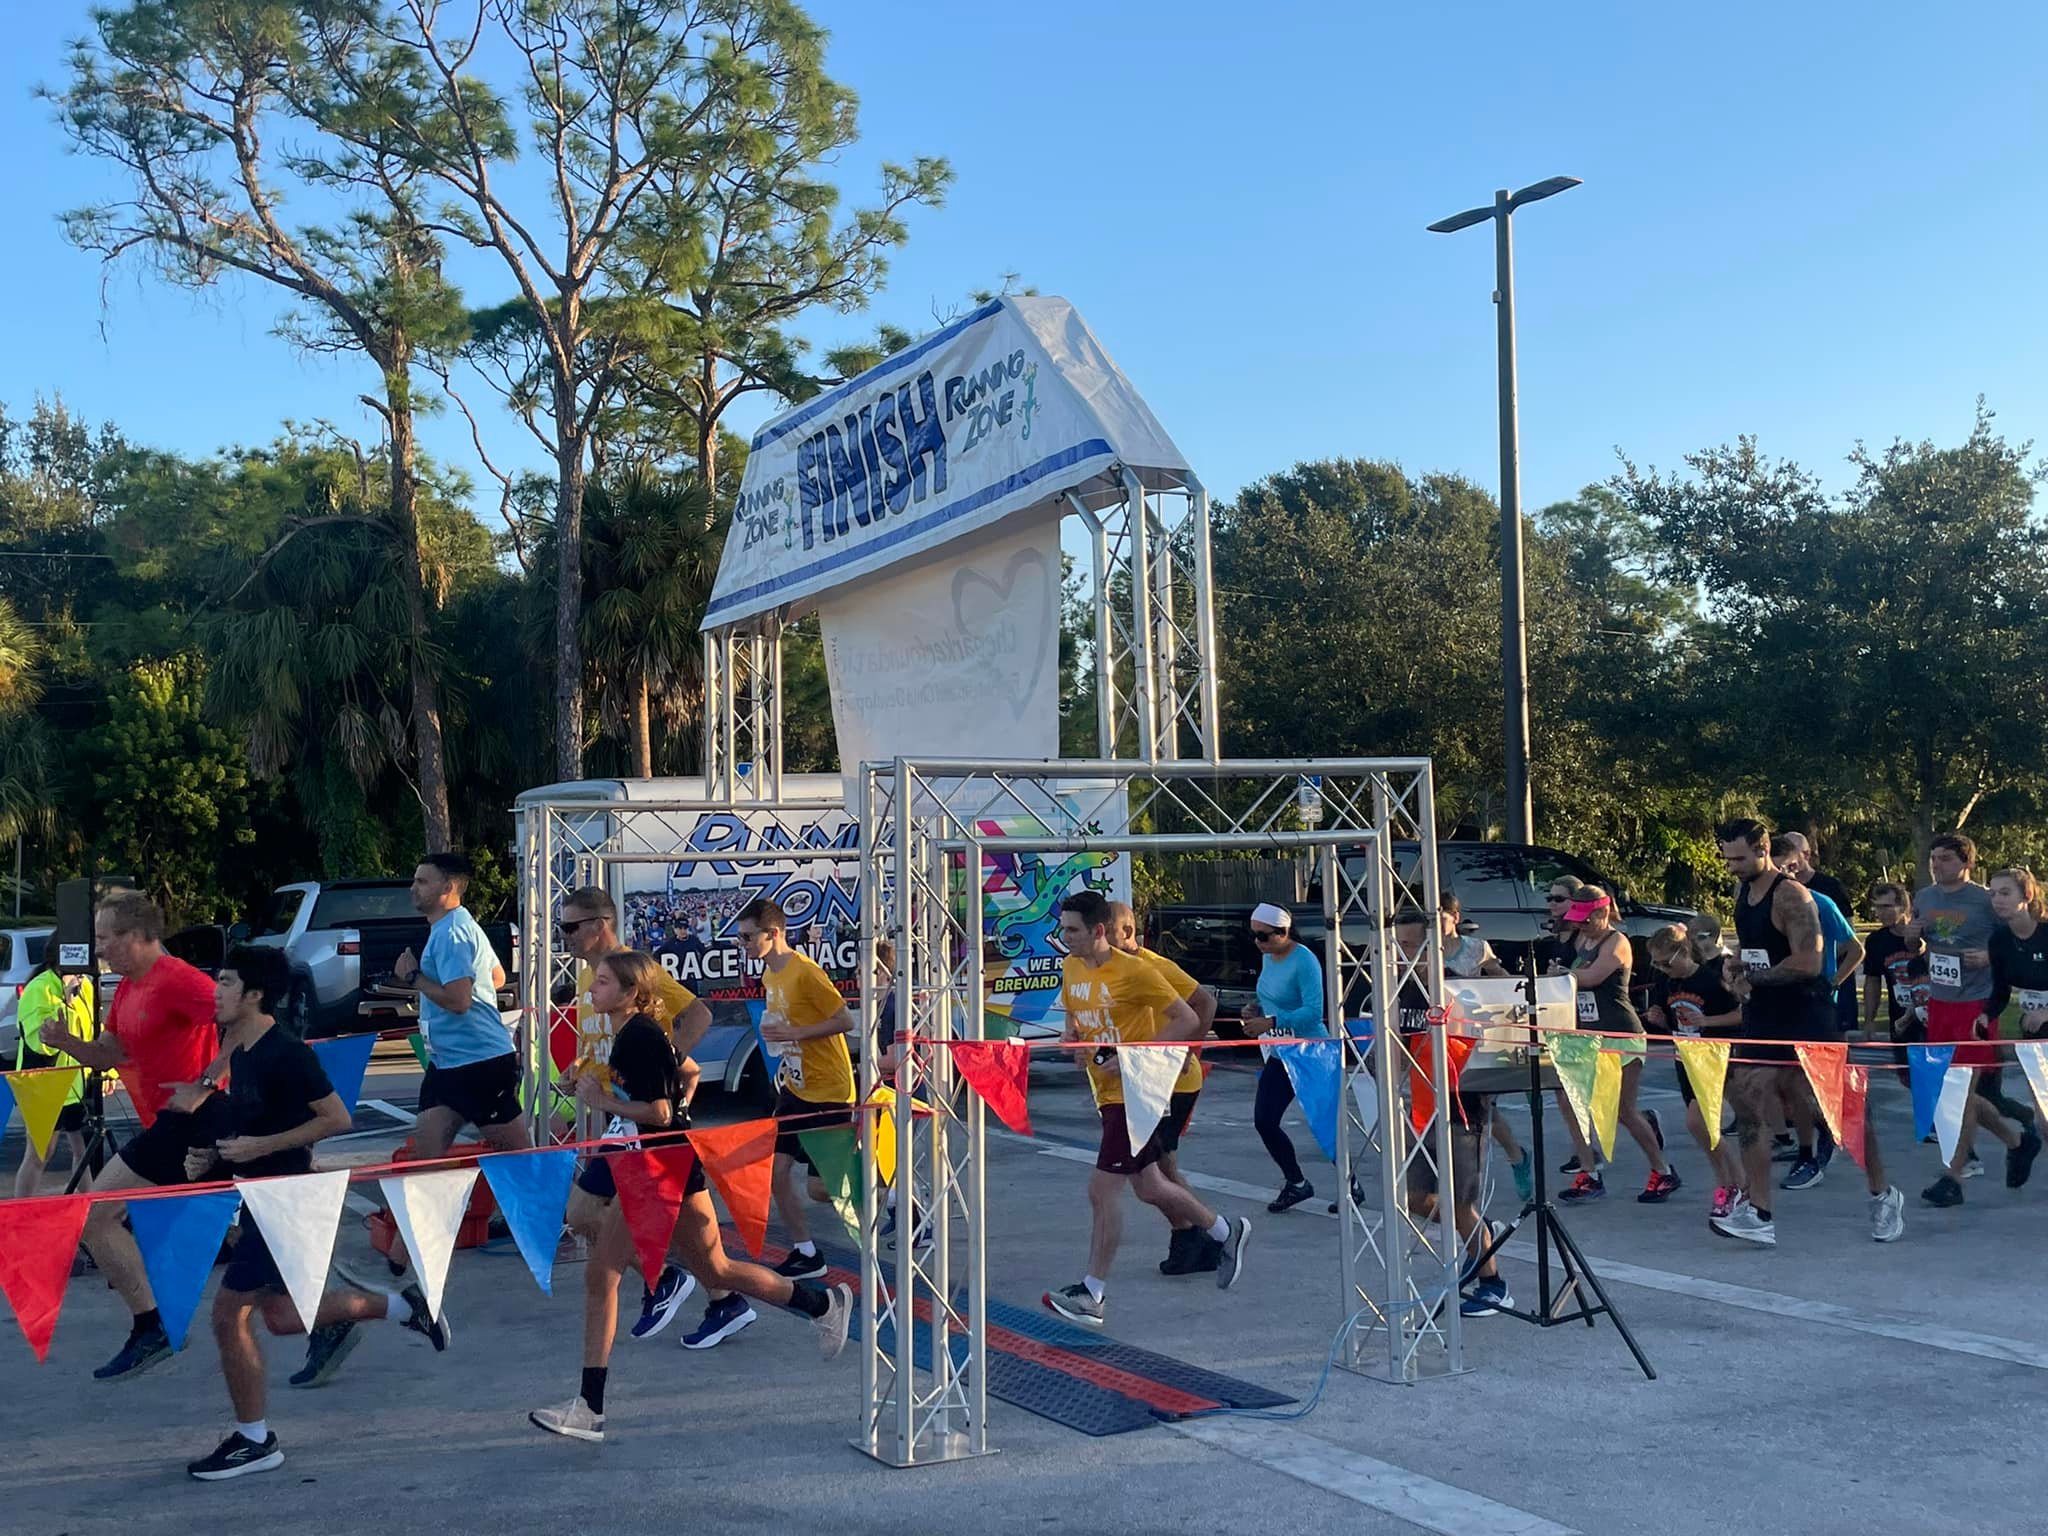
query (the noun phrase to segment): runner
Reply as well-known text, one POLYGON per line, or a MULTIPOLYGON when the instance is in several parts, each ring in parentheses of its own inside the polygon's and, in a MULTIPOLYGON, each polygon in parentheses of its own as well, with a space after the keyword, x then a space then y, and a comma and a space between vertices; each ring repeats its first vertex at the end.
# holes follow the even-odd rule
MULTIPOLYGON (((1802 1093, 1787 1106, 1796 1136, 1792 1165, 1779 1187, 1796 1192, 1821 1183, 1835 1150, 1832 1136, 1810 1093, 1802 1093)), ((1832 999, 1845 989, 1853 993, 1853 979, 1865 951, 1843 910, 1831 895, 1810 882, 1802 879, 1814 901, 1823 939, 1823 977, 1829 979, 1832 999)), ((1804 840, 1797 834, 1782 834, 1771 839, 1772 861, 1797 879, 1797 871, 1785 862, 1791 860, 1805 867, 1804 840)), ((1824 884, 1839 889, 1833 880, 1824 884)))
MULTIPOLYGON (((1287 1037, 1323 1037, 1328 1034, 1325 977, 1314 951, 1293 938, 1289 911, 1275 904, 1261 903, 1250 916, 1251 933, 1261 955, 1256 1009, 1242 1017, 1247 1034, 1287 1037)), ((1269 1047, 1262 1046, 1263 1062, 1255 1096, 1254 1123, 1258 1135, 1283 1176, 1283 1185, 1266 1209, 1279 1214, 1314 1196, 1313 1186, 1305 1179, 1293 1143, 1281 1124, 1283 1114, 1296 1095, 1283 1062, 1269 1047)))
MULTIPOLYGON (((1614 926, 1614 904, 1608 893, 1596 886, 1579 886, 1564 919, 1578 928, 1571 974, 1577 988, 1578 1027, 1602 1032, 1601 1049, 1621 1052, 1623 1064, 1617 1122, 1636 1141, 1651 1165, 1646 1185, 1637 1198, 1639 1203, 1662 1203, 1682 1185, 1664 1154, 1664 1137, 1655 1113, 1638 1110, 1637 1097, 1646 1048, 1643 1024, 1629 996, 1632 950, 1629 938, 1614 926)), ((1604 1179, 1600 1173, 1581 1171, 1559 1198, 1566 1203, 1580 1203, 1604 1197, 1604 1179)), ((1591 1160, 1585 1129, 1578 1127, 1575 1116, 1570 1118, 1583 1165, 1591 1160)))
MULTIPOLYGON (((90 1041, 97 1031, 92 981, 83 976, 60 977, 45 959, 22 988, 17 1004, 16 1070, 78 1067, 78 1060, 64 1053, 44 1050, 41 1036, 45 1024, 56 1020, 68 1034, 90 1041)), ((83 1166, 87 1151, 85 1139, 84 1075, 82 1071, 69 1091, 56 1123, 56 1131, 64 1136, 73 1170, 83 1166)), ((37 1195, 47 1159, 37 1154, 32 1139, 25 1138, 23 1159, 16 1172, 14 1197, 22 1198, 37 1195)))
MULTIPOLYGON (((1819 911, 1807 889, 1774 867, 1767 826, 1748 817, 1723 824, 1715 832, 1725 867, 1743 886, 1736 903, 1736 927, 1740 951, 1725 962, 1726 984, 1743 1005, 1742 1038, 1789 1043, 1739 1046, 1727 1078, 1727 1097, 1735 1112, 1744 1174, 1743 1196, 1727 1215, 1709 1220, 1716 1233, 1760 1246, 1776 1246, 1770 1187, 1771 1152, 1767 1128, 1796 1095, 1811 1095, 1789 1041, 1839 1041, 1824 959, 1819 911)), ((1889 1243, 1903 1233, 1903 1195, 1886 1181, 1873 1116, 1865 1116, 1864 1157, 1873 1240, 1889 1243)))
POLYGON ((1994 985, 1989 945, 2001 925, 1989 891, 1968 878, 1976 856, 1973 841, 1960 833, 1934 838, 1927 859, 1934 882, 1915 896, 1916 928, 1927 941, 1930 996, 1927 1005, 1927 1037, 1930 1044, 1957 1043, 1949 1065, 1971 1068, 1974 1074, 1954 1155, 1947 1169, 1921 1196, 1930 1205, 1946 1207, 1964 1203, 1961 1182, 1966 1172, 1973 1130, 1982 1127, 2007 1148, 2007 1187, 2018 1188, 2026 1182, 2043 1143, 2034 1128, 2009 1125, 1985 1090, 1984 1071, 1999 1061, 1995 1048, 1973 1042, 1996 1036, 1996 1019, 1986 1016, 1994 985))
MULTIPOLYGON (((1462 933, 1462 901, 1452 892, 1443 892, 1438 899, 1444 972, 1447 978, 1506 978, 1511 974, 1502 966, 1489 943, 1480 935, 1462 933)), ((1496 1112, 1490 1117, 1492 1137, 1508 1161, 1518 1198, 1525 1204, 1533 1197, 1533 1161, 1530 1152, 1521 1146, 1505 1116, 1496 1112)), ((1532 1095, 1530 1101, 1531 1114, 1539 1112, 1540 1100, 1532 1095)))
MULTIPOLYGON (((1774 851, 1774 860, 1818 897, 1826 897, 1845 918, 1853 908, 1846 888, 1834 877, 1819 870, 1811 845, 1802 833, 1792 831, 1781 834, 1774 842, 1783 841, 1787 850, 1782 858, 1774 851)), ((1845 1031, 1854 1027, 1857 1021, 1856 992, 1853 975, 1836 989, 1835 1002, 1839 1025, 1845 1031)))
MULTIPOLYGON (((1195 1013, 1200 1026, 1198 1039, 1207 1038, 1213 1027, 1217 1005, 1216 996, 1171 960, 1144 947, 1140 941, 1134 911, 1127 903, 1111 902, 1112 942, 1119 950, 1145 960, 1161 972, 1183 1002, 1195 1013)), ((1177 1156, 1178 1141, 1184 1136, 1207 1075, 1196 1050, 1190 1051, 1177 1082, 1162 1129, 1165 1149, 1158 1163, 1164 1175, 1192 1195, 1192 1189, 1180 1172, 1177 1156)), ((1221 1260, 1221 1247, 1195 1226, 1171 1226, 1169 1254, 1158 1266, 1162 1275, 1214 1272, 1221 1260)))
MULTIPOLYGON (((122 979, 111 998, 104 1032, 92 1041, 81 1038, 56 1018, 43 1022, 40 1043, 96 1070, 118 1070, 142 1126, 92 1182, 95 1192, 185 1184, 187 1152, 209 1147, 230 1132, 225 1101, 213 1094, 189 1112, 171 1105, 172 1084, 205 1081, 220 1042, 214 1019, 214 983, 195 967, 163 952, 163 917, 151 899, 137 891, 111 893, 95 910, 95 942, 100 965, 122 979)), ((95 1380, 115 1380, 137 1375, 163 1362, 172 1353, 136 1243, 125 1225, 126 1203, 111 1200, 92 1203, 80 1240, 132 1314, 131 1334, 113 1358, 94 1372, 95 1380)))
MULTIPOLYGON (((275 1027, 275 1016, 293 986, 289 963, 280 949, 242 946, 228 953, 219 978, 215 1011, 228 1061, 229 1084, 223 1095, 206 1078, 176 1087, 178 1103, 223 1102, 229 1132, 214 1148, 218 1161, 207 1178, 255 1179, 309 1173, 314 1143, 351 1129, 351 1108, 335 1093, 312 1047, 275 1027)), ((235 1420, 234 1429, 209 1456, 188 1464, 188 1475, 202 1481, 226 1480, 279 1467, 285 1456, 265 1417, 267 1392, 263 1356, 251 1322, 259 1311, 272 1335, 296 1335, 305 1329, 262 1232, 253 1220, 244 1219, 212 1306, 212 1323, 235 1420)), ((327 1358, 334 1363, 352 1347, 359 1323, 388 1320, 427 1338, 438 1353, 447 1349, 451 1332, 445 1319, 434 1319, 424 1293, 415 1284, 396 1294, 349 1287, 331 1290, 322 1298, 314 1324, 336 1340, 327 1358)))
MULTIPOLYGON (((613 1014, 593 1004, 591 994, 597 964, 625 948, 615 930, 617 908, 610 894, 599 885, 574 889, 564 900, 558 928, 566 951, 579 962, 575 982, 576 1060, 557 1088, 561 1093, 577 1093, 576 1082, 587 1073, 602 1080, 608 1069, 615 1037, 613 1014)), ((650 978, 651 994, 644 1012, 668 1034, 681 1067, 679 1087, 681 1104, 689 1106, 702 1075, 691 1054, 711 1027, 711 1009, 671 975, 665 965, 656 964, 650 978)), ((640 1315, 628 1332, 635 1339, 649 1338, 664 1330, 694 1290, 695 1282, 685 1269, 671 1265, 654 1285, 643 1289, 640 1315)), ((594 1240, 603 1210, 572 1195, 567 1223, 588 1241, 594 1240)))
POLYGON ((1867 1034, 1877 1031, 1879 1003, 1885 1004, 1889 1037, 1899 1049, 1897 1071, 1903 1080, 1909 1072, 1902 1047, 1925 1041, 1925 1005, 1930 995, 1926 944, 1915 925, 1911 895, 1903 885, 1883 881, 1872 888, 1869 906, 1877 926, 1866 942, 1864 961, 1863 1026, 1867 1034))
POLYGON ((1994 910, 2004 926, 1994 932, 1989 944, 1995 991, 1986 1006, 1989 1017, 1999 1018, 2008 1004, 2017 1000, 2021 1036, 2038 1040, 2048 1034, 2048 922, 2048 900, 2032 872, 2023 866, 2000 870, 1989 883, 1994 910))
POLYGON ((1088 1189, 1093 1216, 1088 1273, 1081 1282, 1044 1295, 1045 1306, 1070 1320, 1095 1329, 1103 1325, 1106 1281, 1121 1237, 1123 1188, 1128 1184, 1141 1200, 1159 1209, 1174 1226, 1193 1225, 1223 1246, 1216 1272, 1218 1288, 1230 1289, 1240 1277, 1251 1223, 1243 1217, 1230 1224, 1165 1176, 1156 1164, 1165 1149, 1158 1129, 1136 1150, 1130 1145, 1116 1045, 1160 1039, 1193 1040, 1200 1026, 1198 1017, 1155 967, 1113 946, 1110 904, 1096 892, 1082 892, 1064 899, 1060 908, 1060 939, 1067 952, 1062 963, 1065 1039, 1098 1045, 1086 1067, 1102 1126, 1101 1144, 1088 1189))
MULTIPOLYGON (((578 1099, 609 1117, 606 1139, 624 1148, 642 1144, 641 1131, 669 1133, 649 1140, 676 1141, 687 1128, 688 1110, 682 1099, 679 1062, 668 1034, 648 1012, 659 996, 660 963, 642 953, 621 950, 595 966, 591 991, 592 1004, 613 1017, 625 1016, 614 1037, 608 1080, 590 1071, 578 1075, 578 1099)), ((582 1376, 578 1395, 562 1407, 533 1410, 529 1422, 552 1433, 585 1441, 602 1442, 609 1358, 616 1334, 618 1290, 625 1272, 639 1263, 607 1158, 600 1152, 578 1177, 577 1192, 604 1207, 586 1273, 582 1376)), ((827 1288, 807 1279, 790 1280, 762 1267, 728 1258, 700 1164, 693 1162, 670 1250, 711 1291, 750 1295, 810 1319, 817 1327, 821 1354, 829 1360, 844 1350, 851 1313, 851 1291, 843 1284, 827 1288)))
MULTIPOLYGON (((1675 924, 1652 933, 1647 945, 1656 976, 1646 1017, 1649 1023, 1675 1037, 1689 1038, 1727 1036, 1738 1034, 1742 1015, 1740 1002, 1727 989, 1720 973, 1724 957, 1717 942, 1675 924)), ((1720 1134, 1721 1126, 1708 1126, 1696 1101, 1692 1082, 1681 1061, 1674 1064, 1690 1131, 1714 1171, 1717 1182, 1710 1205, 1709 1219, 1729 1215, 1741 1193, 1742 1167, 1732 1139, 1720 1134)))
MULTIPOLYGON (((1532 962, 1542 975, 1568 975, 1576 955, 1574 927, 1565 921, 1565 914, 1572 905, 1578 885, 1575 879, 1561 878, 1551 882, 1545 897, 1547 915, 1542 925, 1542 932, 1531 948, 1532 962)), ((1576 1175, 1590 1166, 1597 1173, 1605 1163, 1598 1150, 1588 1144, 1565 1092, 1561 1087, 1553 1091, 1556 1106, 1575 1148, 1571 1157, 1559 1167, 1559 1172, 1576 1175)))

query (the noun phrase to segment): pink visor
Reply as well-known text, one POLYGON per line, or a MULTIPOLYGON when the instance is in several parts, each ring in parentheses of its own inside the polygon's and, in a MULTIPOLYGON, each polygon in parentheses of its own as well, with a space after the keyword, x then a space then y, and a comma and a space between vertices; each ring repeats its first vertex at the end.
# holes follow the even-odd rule
POLYGON ((1565 920, 1569 922, 1583 922, 1597 912, 1604 910, 1610 906, 1610 899, 1603 895, 1595 900, 1572 903, 1565 913, 1565 920))

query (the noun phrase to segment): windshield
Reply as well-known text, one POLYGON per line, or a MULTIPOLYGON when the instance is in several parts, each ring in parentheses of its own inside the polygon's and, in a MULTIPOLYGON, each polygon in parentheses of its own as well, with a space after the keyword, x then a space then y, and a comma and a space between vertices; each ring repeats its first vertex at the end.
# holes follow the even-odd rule
POLYGON ((274 893, 255 932, 255 936, 279 936, 287 934, 308 894, 302 889, 283 889, 274 893))
POLYGON ((323 891, 317 901, 310 927, 320 929, 344 927, 367 921, 416 918, 418 914, 412 906, 409 884, 396 883, 388 885, 333 888, 323 891))

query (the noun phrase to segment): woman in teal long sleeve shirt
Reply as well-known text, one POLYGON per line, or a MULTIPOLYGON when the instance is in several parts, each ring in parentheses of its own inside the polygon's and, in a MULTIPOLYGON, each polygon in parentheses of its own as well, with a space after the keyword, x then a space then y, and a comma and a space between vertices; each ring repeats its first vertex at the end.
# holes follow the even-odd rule
MULTIPOLYGON (((1261 949, 1261 969, 1257 984, 1258 1011, 1244 1018, 1247 1030, 1293 1038, 1328 1035, 1323 971, 1313 951, 1292 937, 1290 913, 1269 902, 1256 907, 1251 918, 1252 936, 1261 949)), ((1314 1188, 1304 1177, 1293 1143, 1281 1126, 1281 1118, 1295 1094, 1282 1060, 1269 1054, 1261 1070, 1255 1097, 1255 1129, 1283 1176, 1283 1187, 1267 1209, 1276 1214, 1313 1197, 1314 1188)))

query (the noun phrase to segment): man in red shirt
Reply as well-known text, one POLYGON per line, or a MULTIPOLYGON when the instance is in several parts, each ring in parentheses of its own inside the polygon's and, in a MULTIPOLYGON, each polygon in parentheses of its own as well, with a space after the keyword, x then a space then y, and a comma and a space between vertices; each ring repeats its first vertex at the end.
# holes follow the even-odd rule
MULTIPOLYGON (((125 890, 111 895, 95 910, 95 936, 100 964, 120 977, 101 1037, 88 1042, 45 1025, 43 1039, 91 1069, 118 1071, 144 1129, 126 1143, 93 1182, 96 1192, 187 1183, 186 1156, 233 1135, 226 1094, 217 1093, 226 1067, 214 1018, 215 983, 193 966, 163 951, 163 916, 145 894, 125 890), (178 1089, 197 1084, 206 1091, 179 1095, 178 1089)), ((137 1245, 123 1224, 126 1205, 115 1200, 93 1203, 82 1236, 84 1246, 128 1306, 134 1320, 128 1341, 94 1377, 108 1381, 139 1374, 170 1357, 171 1349, 137 1245)))

